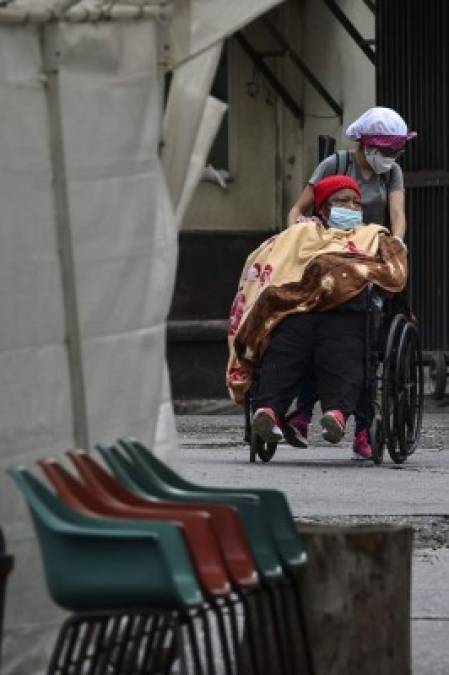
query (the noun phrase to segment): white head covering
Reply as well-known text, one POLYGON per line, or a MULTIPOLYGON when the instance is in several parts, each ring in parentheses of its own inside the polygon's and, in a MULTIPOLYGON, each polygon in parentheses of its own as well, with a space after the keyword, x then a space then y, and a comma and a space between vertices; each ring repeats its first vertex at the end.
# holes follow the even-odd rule
POLYGON ((391 136, 404 137, 404 140, 415 137, 417 132, 409 132, 406 124, 402 117, 392 109, 383 107, 372 107, 363 114, 347 128, 346 134, 350 139, 358 141, 364 136, 391 136))

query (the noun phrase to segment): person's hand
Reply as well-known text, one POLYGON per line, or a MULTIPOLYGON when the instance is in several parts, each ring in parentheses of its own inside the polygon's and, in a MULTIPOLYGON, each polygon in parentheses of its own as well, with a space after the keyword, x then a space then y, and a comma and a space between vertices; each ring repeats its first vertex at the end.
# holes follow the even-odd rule
POLYGON ((406 252, 408 252, 408 248, 407 246, 401 237, 397 235, 393 235, 392 238, 398 240, 402 245, 406 252))

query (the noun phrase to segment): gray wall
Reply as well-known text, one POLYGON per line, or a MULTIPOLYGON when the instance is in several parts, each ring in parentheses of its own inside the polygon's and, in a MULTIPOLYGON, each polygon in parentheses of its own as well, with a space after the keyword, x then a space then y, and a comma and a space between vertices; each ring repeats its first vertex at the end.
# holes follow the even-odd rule
MULTIPOLYGON (((287 57, 266 59, 291 94, 303 107, 305 114, 304 128, 274 95, 273 104, 266 104, 264 91, 254 98, 248 96, 246 84, 253 78, 253 66, 238 44, 231 42, 230 77, 231 168, 232 181, 225 191, 216 185, 204 182, 200 184, 183 223, 184 230, 269 230, 282 228, 287 214, 317 161, 317 138, 319 134, 328 134, 335 137, 340 148, 349 145, 343 133, 347 125, 375 102, 375 80, 374 67, 321 0, 288 0, 270 15, 290 43, 303 57, 311 69, 344 109, 343 123, 305 80, 287 57)), ((374 16, 361 0, 341 0, 339 4, 365 38, 374 38, 374 16)), ((259 23, 255 22, 247 30, 248 37, 258 50, 271 50, 277 46, 259 23)), ((265 82, 259 73, 258 82, 265 82)))

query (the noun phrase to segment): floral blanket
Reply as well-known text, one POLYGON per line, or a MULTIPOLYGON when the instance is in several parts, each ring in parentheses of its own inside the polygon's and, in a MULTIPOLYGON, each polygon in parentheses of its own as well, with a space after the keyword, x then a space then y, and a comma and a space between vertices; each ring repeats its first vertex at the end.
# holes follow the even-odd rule
POLYGON ((254 370, 259 364, 270 339, 271 331, 288 315, 299 312, 329 311, 357 296, 371 282, 388 292, 397 293, 405 288, 408 272, 406 248, 401 241, 390 236, 386 229, 377 225, 367 225, 348 231, 325 228, 315 220, 292 226, 264 242, 247 258, 230 314, 228 337, 230 353, 226 376, 230 395, 237 403, 243 403, 245 394, 251 385, 254 370))

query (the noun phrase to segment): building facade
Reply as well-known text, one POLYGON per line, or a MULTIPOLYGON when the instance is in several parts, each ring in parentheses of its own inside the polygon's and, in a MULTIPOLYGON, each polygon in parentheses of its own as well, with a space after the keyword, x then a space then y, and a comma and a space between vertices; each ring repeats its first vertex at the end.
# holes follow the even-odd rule
MULTIPOLYGON (((225 396, 224 372, 226 361, 226 321, 241 269, 247 254, 272 232, 285 228, 288 213, 318 161, 318 136, 323 135, 334 137, 338 148, 349 147, 344 131, 349 123, 375 103, 375 67, 323 0, 288 0, 228 40, 218 72, 214 94, 226 96, 229 107, 218 142, 210 157, 214 169, 227 171, 229 179, 225 188, 209 180, 202 180, 185 216, 181 233, 178 278, 168 331, 168 351, 175 399, 225 396), (337 112, 304 74, 296 57, 302 62, 341 111, 337 112)), ((362 0, 345 0, 337 5, 367 43, 374 38, 375 17, 371 7, 362 0)))

